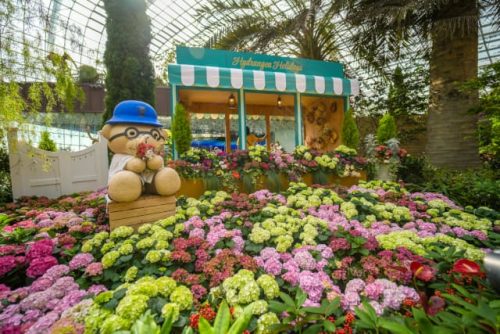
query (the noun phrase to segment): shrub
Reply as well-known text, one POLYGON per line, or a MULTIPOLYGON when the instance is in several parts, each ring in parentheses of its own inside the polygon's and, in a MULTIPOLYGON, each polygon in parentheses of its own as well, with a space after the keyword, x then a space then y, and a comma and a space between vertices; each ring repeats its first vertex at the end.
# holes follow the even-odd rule
POLYGON ((476 207, 485 206, 489 207, 498 211, 500 208, 500 171, 494 169, 484 168, 476 170, 470 170, 462 171, 437 168, 433 167, 425 158, 408 157, 403 160, 401 165, 398 170, 398 178, 406 183, 406 187, 411 191, 424 191, 442 193, 457 203, 462 206, 472 206, 476 207))
POLYGON ((342 129, 342 136, 343 144, 353 149, 357 149, 359 144, 359 131, 357 127, 356 123, 353 117, 353 112, 351 108, 345 115, 343 124, 342 129))
POLYGON ((392 138, 396 138, 397 136, 397 132, 396 123, 394 117, 392 116, 388 113, 386 113, 379 121, 377 132, 377 140, 379 144, 383 144, 388 140, 392 138))
POLYGON ((50 137, 50 135, 48 131, 43 131, 41 134, 41 139, 38 147, 43 150, 48 151, 54 152, 57 151, 57 147, 55 143, 50 137))
POLYGON ((99 75, 97 71, 94 67, 87 65, 82 65, 79 67, 79 71, 78 82, 81 84, 89 83, 90 84, 96 84, 99 80, 99 75))
POLYGON ((175 112, 172 123, 172 135, 175 146, 179 155, 183 154, 189 150, 191 146, 192 136, 189 118, 185 109, 182 104, 178 103, 175 108, 175 112))

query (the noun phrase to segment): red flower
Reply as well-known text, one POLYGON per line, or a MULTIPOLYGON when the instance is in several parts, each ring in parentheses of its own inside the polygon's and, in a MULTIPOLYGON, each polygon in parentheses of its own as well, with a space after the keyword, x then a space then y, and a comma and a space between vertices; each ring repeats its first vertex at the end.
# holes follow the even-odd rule
POLYGON ((459 259, 454 263, 453 267, 452 272, 456 272, 461 274, 464 275, 477 276, 481 276, 482 274, 480 266, 476 263, 467 259, 459 259))
POLYGON ((434 277, 434 272, 432 268, 431 267, 415 261, 411 263, 410 268, 414 276, 415 277, 421 280, 426 282, 431 281, 434 277))
POLYGON ((198 327, 198 324, 200 316, 199 314, 194 314, 190 316, 190 322, 189 326, 195 329, 199 328, 198 327))
POLYGON ((204 318, 209 321, 212 321, 216 316, 217 314, 207 303, 200 308, 199 314, 204 318))
POLYGON ((232 171, 232 176, 237 179, 240 179, 240 173, 236 171, 232 171))

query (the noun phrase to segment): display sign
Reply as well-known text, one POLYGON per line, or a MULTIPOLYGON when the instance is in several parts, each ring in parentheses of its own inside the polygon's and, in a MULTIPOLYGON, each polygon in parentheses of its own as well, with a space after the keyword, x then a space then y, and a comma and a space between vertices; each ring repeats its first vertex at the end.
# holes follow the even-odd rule
POLYGON ((178 46, 176 50, 177 64, 186 64, 204 66, 210 66, 251 70, 256 70, 314 75, 337 77, 343 77, 343 65, 337 62, 329 62, 298 58, 280 57, 268 55, 220 50, 186 47, 178 46))

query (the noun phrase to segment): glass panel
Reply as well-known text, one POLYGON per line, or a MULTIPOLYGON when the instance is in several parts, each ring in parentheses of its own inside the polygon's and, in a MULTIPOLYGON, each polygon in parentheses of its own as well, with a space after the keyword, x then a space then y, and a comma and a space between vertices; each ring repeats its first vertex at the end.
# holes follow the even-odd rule
POLYGON ((287 152, 292 152, 295 147, 295 120, 293 116, 271 116, 271 143, 279 145, 287 152))

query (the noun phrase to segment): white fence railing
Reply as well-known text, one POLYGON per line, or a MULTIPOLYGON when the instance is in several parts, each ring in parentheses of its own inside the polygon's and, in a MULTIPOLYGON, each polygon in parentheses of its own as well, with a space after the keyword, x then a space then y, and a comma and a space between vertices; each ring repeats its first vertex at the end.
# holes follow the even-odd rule
POLYGON ((50 152, 38 149, 18 140, 17 130, 10 130, 9 135, 9 158, 13 197, 16 199, 22 196, 44 196, 52 198, 83 191, 93 191, 107 185, 108 167, 107 141, 100 136, 99 142, 86 149, 76 152, 61 151, 57 152, 50 152))

